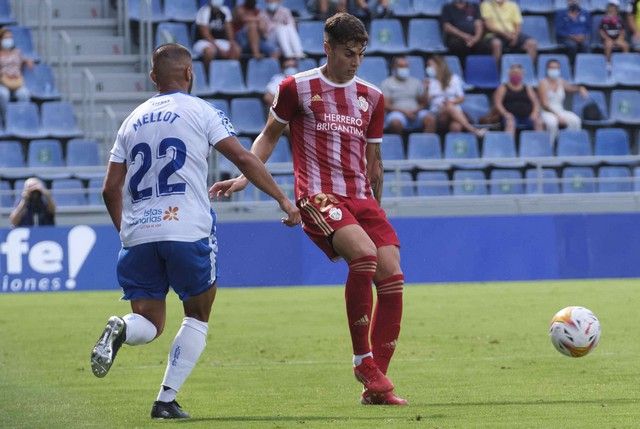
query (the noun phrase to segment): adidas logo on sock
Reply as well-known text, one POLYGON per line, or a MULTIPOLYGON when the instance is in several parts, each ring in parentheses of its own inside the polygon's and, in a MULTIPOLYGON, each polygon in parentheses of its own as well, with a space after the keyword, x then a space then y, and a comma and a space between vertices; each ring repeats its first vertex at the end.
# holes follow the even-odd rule
POLYGON ((368 326, 369 324, 369 319, 367 315, 365 314, 364 316, 355 322, 354 323, 353 325, 356 326, 368 326))
POLYGON ((393 341, 386 343, 382 344, 382 347, 387 348, 393 350, 396 348, 397 344, 397 340, 393 340, 393 341))

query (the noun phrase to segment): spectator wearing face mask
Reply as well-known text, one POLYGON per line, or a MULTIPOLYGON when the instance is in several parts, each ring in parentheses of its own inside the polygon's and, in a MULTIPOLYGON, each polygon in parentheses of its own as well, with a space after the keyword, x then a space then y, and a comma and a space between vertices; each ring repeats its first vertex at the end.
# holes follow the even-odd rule
POLYGON ((578 0, 568 0, 566 9, 557 11, 555 15, 555 28, 557 40, 564 48, 573 63, 576 53, 590 53, 591 17, 588 11, 581 8, 578 0))
POLYGON ((268 108, 272 105, 280 84, 286 77, 296 74, 298 71, 298 61, 294 58, 286 58, 281 61, 281 72, 272 76, 265 89, 265 92, 263 96, 263 102, 268 108))
POLYGON ((30 97, 30 92, 25 86, 22 72, 22 68, 26 66, 30 69, 34 66, 33 61, 23 56, 20 50, 16 48, 12 33, 9 29, 2 29, 0 32, 0 107, 3 116, 6 111, 6 107, 12 96, 19 101, 29 101, 30 97))
POLYGON ((531 129, 538 131, 543 131, 543 124, 540 115, 539 101, 534 90, 523 83, 523 69, 521 64, 512 64, 509 69, 509 81, 500 85, 494 93, 494 105, 502 117, 502 121, 504 126, 504 130, 512 134, 515 134, 516 129, 526 130, 531 129))
POLYGON ((581 129, 581 118, 573 112, 565 109, 564 104, 566 92, 574 93, 577 92, 585 99, 590 95, 585 87, 571 84, 563 79, 561 75, 560 63, 556 60, 551 59, 546 63, 546 77, 539 82, 538 90, 538 94, 543 111, 541 113, 545 128, 551 133, 551 142, 555 141, 559 128, 564 127, 568 129, 575 130, 581 129))
POLYGON ((276 41, 284 58, 302 58, 305 56, 302 48, 302 44, 296 26, 294 18, 290 9, 282 5, 281 0, 266 0, 266 15, 268 26, 267 32, 269 38, 276 41))
POLYGON ((233 26, 235 33, 235 39, 239 44, 243 52, 251 54, 253 58, 257 59, 265 57, 279 58, 280 53, 276 44, 270 36, 269 31, 269 20, 265 12, 259 9, 256 5, 256 0, 245 0, 237 5, 233 11, 233 26))
POLYGON ((609 64, 611 61, 611 54, 613 50, 620 50, 624 52, 629 52, 629 45, 625 38, 625 31, 622 19, 619 14, 619 0, 609 0, 607 5, 606 12, 601 21, 599 30, 604 46, 604 53, 609 64))
POLYGON ((392 74, 382 82, 381 87, 384 96, 386 116, 385 121, 385 128, 391 132, 400 134, 404 131, 411 131, 436 132, 435 118, 427 108, 428 102, 424 84, 417 78, 410 76, 410 71, 408 61, 404 55, 393 58, 392 74))
POLYGON ((450 53, 460 57, 464 57, 469 54, 482 54, 493 53, 494 57, 499 57, 502 49, 502 45, 499 39, 490 37, 484 38, 484 25, 480 13, 479 6, 475 3, 464 0, 455 0, 444 5, 440 19, 443 31, 444 41, 450 53))
POLYGON ((232 17, 230 9, 224 4, 224 0, 211 0, 209 4, 203 6, 198 10, 195 21, 197 28, 198 39, 193 46, 193 50, 197 57, 201 57, 203 63, 207 71, 210 62, 215 58, 232 59, 240 59, 240 49, 233 36, 232 17))

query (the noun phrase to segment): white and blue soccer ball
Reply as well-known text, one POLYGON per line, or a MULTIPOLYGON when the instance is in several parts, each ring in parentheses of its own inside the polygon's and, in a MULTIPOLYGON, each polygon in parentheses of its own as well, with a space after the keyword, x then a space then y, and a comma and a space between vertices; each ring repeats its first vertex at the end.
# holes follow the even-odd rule
POLYGON ((549 333, 551 341, 555 348, 561 353, 567 356, 574 357, 581 357, 590 353, 598 344, 600 338, 601 330, 599 321, 593 312, 586 308, 575 306, 571 306, 562 309, 555 314, 551 320, 549 333))

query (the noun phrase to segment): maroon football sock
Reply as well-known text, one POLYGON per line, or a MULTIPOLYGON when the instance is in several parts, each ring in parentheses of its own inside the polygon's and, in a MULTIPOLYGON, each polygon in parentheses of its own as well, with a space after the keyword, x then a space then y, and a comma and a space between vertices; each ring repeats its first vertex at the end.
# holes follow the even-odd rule
POLYGON ((400 331, 403 305, 403 288, 404 278, 402 274, 398 274, 391 276, 376 283, 377 295, 377 301, 372 323, 371 342, 373 349, 374 360, 382 372, 386 375, 389 364, 394 352, 400 331))
POLYGON ((352 342, 354 355, 361 355, 371 352, 371 348, 369 340, 369 332, 373 300, 372 285, 372 281, 376 270, 377 262, 376 256, 367 256, 352 260, 349 264, 349 273, 347 279, 345 290, 345 296, 347 315, 352 342))

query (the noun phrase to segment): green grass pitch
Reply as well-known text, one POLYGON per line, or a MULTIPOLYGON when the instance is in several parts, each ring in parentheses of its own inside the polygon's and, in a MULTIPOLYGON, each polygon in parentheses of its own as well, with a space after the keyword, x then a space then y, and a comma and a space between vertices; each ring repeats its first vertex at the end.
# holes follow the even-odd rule
POLYGON ((220 289, 211 319, 207 350, 177 398, 193 418, 184 422, 153 422, 148 416, 162 377, 169 345, 182 319, 177 297, 169 296, 167 328, 161 338, 145 346, 123 347, 110 373, 103 379, 94 378, 89 367, 89 352, 109 315, 128 313, 128 304, 118 300, 119 292, 0 295, 0 427, 47 428, 130 428, 137 427, 234 428, 478 428, 631 428, 640 425, 640 354, 639 323, 640 280, 606 280, 596 281, 422 285, 408 285, 405 290, 405 317, 400 341, 390 372, 398 393, 410 400, 410 406, 400 408, 363 406, 358 403, 359 387, 352 374, 342 287, 220 289), (577 359, 567 358, 554 350, 547 336, 548 322, 557 310, 568 305, 583 305, 593 310, 599 318, 603 329, 600 345, 590 355, 577 359))

